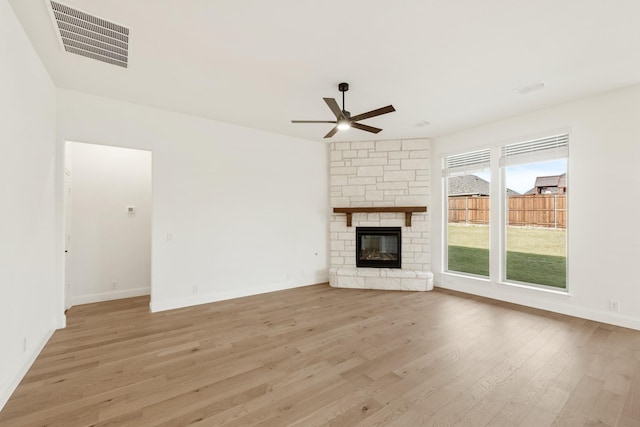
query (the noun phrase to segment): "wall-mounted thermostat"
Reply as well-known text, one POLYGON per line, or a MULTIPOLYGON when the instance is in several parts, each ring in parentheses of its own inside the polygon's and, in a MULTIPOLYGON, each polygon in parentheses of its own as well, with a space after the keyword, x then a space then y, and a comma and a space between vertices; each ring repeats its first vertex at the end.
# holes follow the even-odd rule
POLYGON ((135 206, 127 206, 127 213, 131 214, 135 213, 135 209, 136 210, 135 206))

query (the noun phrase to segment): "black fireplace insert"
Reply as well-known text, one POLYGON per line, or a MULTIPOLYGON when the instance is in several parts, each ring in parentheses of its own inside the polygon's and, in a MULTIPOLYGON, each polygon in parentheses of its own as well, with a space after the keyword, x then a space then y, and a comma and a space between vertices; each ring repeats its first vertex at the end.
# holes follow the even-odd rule
POLYGON ((401 227, 356 227, 356 263, 357 267, 387 268, 401 268, 401 227))

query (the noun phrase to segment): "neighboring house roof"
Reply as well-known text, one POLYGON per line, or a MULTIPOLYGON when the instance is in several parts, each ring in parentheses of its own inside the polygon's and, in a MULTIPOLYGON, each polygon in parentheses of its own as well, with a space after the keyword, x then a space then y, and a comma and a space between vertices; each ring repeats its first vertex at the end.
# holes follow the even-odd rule
POLYGON ((532 188, 524 193, 522 195, 530 195, 539 194, 540 190, 544 189, 546 193, 552 193, 550 194, 558 193, 560 188, 566 188, 566 173, 560 175, 548 176, 537 177, 535 183, 535 187, 532 188))
POLYGON ((536 177, 535 187, 562 187, 566 186, 566 173, 561 175, 548 176, 536 177))
POLYGON ((553 193, 551 194, 559 193, 562 188, 566 189, 566 173, 560 175, 548 176, 536 177, 535 188, 526 193, 532 192, 530 194, 547 193, 553 193))
POLYGON ((561 175, 560 175, 558 183, 558 187, 567 187, 566 180, 566 173, 565 173, 561 175))
MULTIPOLYGON (((448 178, 448 196, 486 196, 490 194, 490 185, 488 181, 474 175, 464 175, 460 176, 453 176, 448 178)), ((515 191, 507 188, 507 194, 510 196, 520 194, 515 191)))
POLYGON ((451 196, 474 195, 490 195, 490 187, 489 182, 474 175, 463 175, 461 176, 453 176, 448 178, 448 195, 451 196))

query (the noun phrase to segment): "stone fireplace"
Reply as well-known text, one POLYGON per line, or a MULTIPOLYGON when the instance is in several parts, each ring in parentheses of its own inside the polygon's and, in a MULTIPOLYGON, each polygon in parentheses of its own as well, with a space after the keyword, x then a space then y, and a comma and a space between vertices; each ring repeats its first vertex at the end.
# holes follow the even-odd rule
POLYGON ((330 284, 335 287, 408 290, 430 290, 433 286, 433 276, 430 270, 430 237, 427 207, 430 193, 430 141, 425 139, 360 142, 339 142, 331 143, 330 183, 331 187, 331 206, 334 210, 330 225, 331 257, 330 284), (361 231, 370 232, 370 238, 361 241, 361 231), (391 248, 395 238, 398 245, 396 255, 391 248), (390 238, 390 230, 398 230, 394 238, 390 238), (375 229, 383 233, 376 236, 375 229))

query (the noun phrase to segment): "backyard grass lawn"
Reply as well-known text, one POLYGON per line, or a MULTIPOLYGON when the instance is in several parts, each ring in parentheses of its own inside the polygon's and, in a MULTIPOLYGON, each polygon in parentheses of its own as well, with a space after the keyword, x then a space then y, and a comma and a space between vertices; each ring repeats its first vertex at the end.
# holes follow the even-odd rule
MULTIPOLYGON (((528 283, 533 283, 566 289, 566 230, 535 228, 509 227, 507 231, 507 279, 528 283)), ((474 226, 450 224, 448 230, 448 236, 449 246, 448 250, 449 270, 485 276, 489 276, 489 226, 474 226)))

